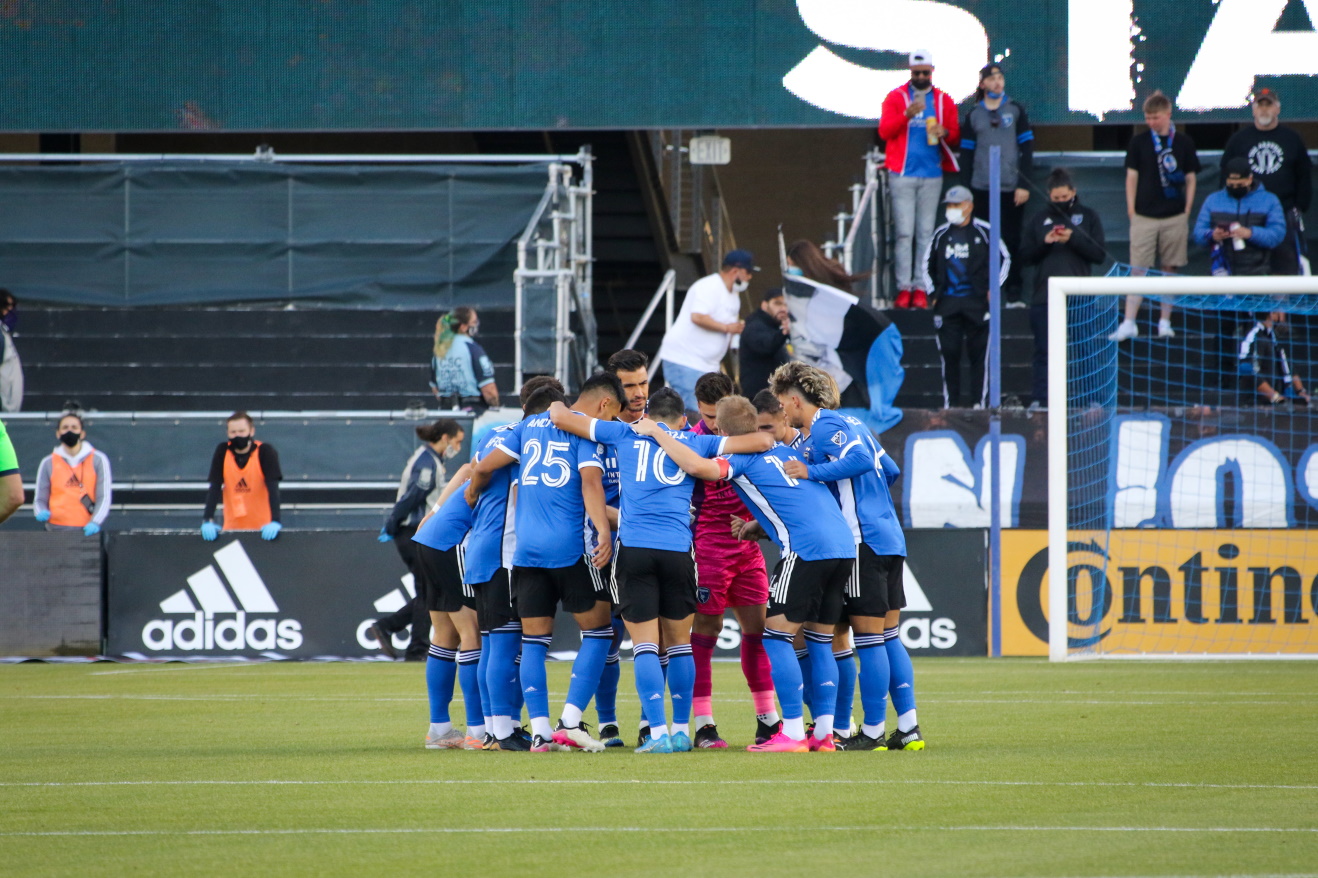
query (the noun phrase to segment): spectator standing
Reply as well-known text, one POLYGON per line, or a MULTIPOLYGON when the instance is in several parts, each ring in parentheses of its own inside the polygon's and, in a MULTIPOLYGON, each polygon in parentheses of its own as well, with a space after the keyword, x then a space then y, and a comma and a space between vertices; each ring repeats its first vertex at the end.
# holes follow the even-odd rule
POLYGON ((454 419, 441 419, 418 427, 414 430, 421 443, 405 464, 396 498, 396 503, 387 514, 378 539, 381 543, 393 541, 398 552, 414 579, 414 597, 403 608, 375 622, 370 631, 389 658, 396 658, 391 639, 393 634, 411 625, 411 639, 405 655, 406 660, 425 661, 429 647, 429 616, 424 597, 423 571, 412 539, 428 510, 436 508, 448 481, 444 462, 453 458, 460 449, 466 433, 454 419))
POLYGON ((441 406, 448 408, 467 408, 479 413, 490 407, 497 407, 500 403, 493 364, 483 348, 474 340, 479 330, 479 318, 475 309, 469 306, 459 306, 437 320, 431 365, 431 387, 441 406))
POLYGON ((1292 129, 1279 123, 1280 101, 1274 90, 1263 88, 1255 94, 1251 105, 1253 125, 1235 132, 1227 142, 1222 158, 1223 175, 1225 179, 1227 163, 1234 158, 1242 157, 1248 160, 1255 180, 1279 199, 1286 217, 1287 230, 1285 240, 1272 251, 1270 262, 1272 275, 1295 275, 1309 272, 1301 270, 1300 254, 1304 252, 1302 214, 1309 209, 1312 196, 1312 164, 1306 147, 1299 134, 1292 129))
MULTIPOLYGON (((961 390, 960 373, 962 348, 968 353, 972 383, 971 393, 975 408, 984 406, 987 393, 985 377, 989 330, 990 232, 988 223, 973 217, 973 196, 968 188, 960 185, 950 188, 945 197, 947 222, 936 228, 924 261, 925 284, 935 293, 935 318, 936 338, 943 365, 944 408, 960 405, 961 390)), ((1011 258, 1005 244, 999 240, 1001 263, 999 283, 1004 282, 1010 270, 1011 258)))
POLYGON ((1238 156, 1225 163, 1225 188, 1209 195, 1202 205, 1195 224, 1194 235, 1197 244, 1212 248, 1213 274, 1253 276, 1269 274, 1272 252, 1286 238, 1286 223, 1280 200, 1255 181, 1247 158, 1238 156))
POLYGON ((732 337, 742 332, 745 324, 739 318, 741 307, 741 293, 747 290, 756 268, 751 251, 737 249, 726 253, 720 271, 702 278, 691 285, 673 325, 666 332, 660 350, 667 382, 682 398, 689 411, 697 410, 694 385, 702 374, 719 371, 721 362, 728 350, 732 337))
POLYGON ((24 391, 24 380, 21 361, 13 341, 13 334, 17 318, 17 300, 9 290, 0 289, 0 412, 20 412, 24 391))
POLYGON ((0 523, 2 523, 21 507, 24 501, 24 493, 16 455, 3 421, 0 421, 0 523))
POLYGON ((1300 377, 1292 373, 1286 350, 1277 337, 1275 327, 1286 319, 1283 312, 1258 312, 1255 324, 1247 331, 1240 344, 1238 355, 1239 371, 1242 377, 1242 391, 1253 397, 1258 404, 1280 405, 1291 398, 1299 405, 1310 405, 1310 397, 1300 377))
POLYGON ((909 55, 910 81, 889 93, 883 103, 878 132, 884 143, 885 165, 888 171, 896 238, 895 264, 898 293, 895 303, 896 308, 928 308, 928 292, 922 286, 918 259, 925 253, 936 223, 943 173, 960 171, 954 151, 960 144, 960 126, 955 104, 951 97, 932 84, 934 67, 932 55, 928 50, 917 50, 909 55))
POLYGON ((1032 171, 1034 135, 1025 108, 1005 92, 1005 78, 1000 65, 991 62, 980 70, 980 81, 973 102, 961 123, 961 163, 974 199, 976 217, 987 222, 990 217, 990 147, 997 146, 1001 148, 1000 191, 993 195, 1001 205, 1001 237, 1013 258, 1013 267, 1003 290, 1005 307, 1025 308, 1018 256, 1025 205, 1031 194, 1022 184, 1032 171))
POLYGON ((1020 255, 1023 262, 1037 266, 1030 315, 1034 344, 1032 410, 1047 405, 1048 323, 1048 280, 1053 277, 1082 277, 1090 275, 1094 266, 1103 263, 1107 257, 1104 231, 1098 212, 1081 204, 1071 177, 1067 169, 1057 168, 1050 173, 1047 183, 1049 204, 1033 216, 1023 231, 1020 255))
POLYGON ((768 387, 769 375, 780 365, 789 360, 790 317, 782 289, 773 287, 765 292, 759 308, 751 313, 746 319, 739 347, 739 371, 740 383, 744 394, 751 396, 768 387))
POLYGON ((223 499, 225 531, 259 531, 264 540, 275 540, 282 527, 280 519, 279 483, 282 479, 279 457, 273 445, 255 440, 254 420, 244 411, 237 411, 226 419, 227 441, 216 446, 208 476, 209 488, 204 509, 201 534, 206 541, 214 541, 221 530, 213 521, 217 505, 223 499))
MULTIPOLYGON (((1194 143, 1187 134, 1178 133, 1172 120, 1172 102, 1161 91, 1155 91, 1143 104, 1148 131, 1136 133, 1129 144, 1126 159, 1126 203, 1130 226, 1130 263, 1132 268, 1146 270, 1158 266, 1165 272, 1174 272, 1188 263, 1188 219, 1196 192, 1196 175, 1201 169, 1194 143)), ((1110 339, 1118 342, 1139 336, 1136 320, 1143 296, 1126 296, 1124 319, 1110 339)), ((1175 337, 1170 320, 1173 304, 1165 297, 1161 303, 1157 335, 1161 338, 1175 337)))
POLYGON ((112 494, 111 468, 108 458, 86 441, 86 432, 81 416, 75 413, 65 413, 58 421, 56 433, 59 442, 52 454, 41 462, 37 477, 34 501, 34 514, 37 521, 44 523, 48 531, 79 530, 89 537, 99 533, 108 515, 112 494))

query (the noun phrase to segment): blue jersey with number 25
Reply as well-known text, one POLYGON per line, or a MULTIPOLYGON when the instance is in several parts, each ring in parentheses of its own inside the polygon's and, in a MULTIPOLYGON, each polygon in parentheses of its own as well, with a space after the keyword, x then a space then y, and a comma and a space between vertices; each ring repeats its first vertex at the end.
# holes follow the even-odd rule
POLYGON ((555 428, 548 413, 526 417, 505 438, 501 446, 504 452, 520 462, 519 482, 515 513, 517 543, 513 558, 515 566, 549 568, 569 567, 592 549, 585 539, 585 509, 581 488, 580 470, 592 467, 604 470, 599 445, 555 428))

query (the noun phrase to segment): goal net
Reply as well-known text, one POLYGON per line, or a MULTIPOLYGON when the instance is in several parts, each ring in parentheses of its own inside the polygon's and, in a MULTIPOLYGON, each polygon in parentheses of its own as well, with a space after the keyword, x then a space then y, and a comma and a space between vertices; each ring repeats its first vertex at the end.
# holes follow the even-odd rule
POLYGON ((1049 653, 1052 660, 1103 657, 1318 657, 1318 397, 1310 408, 1304 395, 1318 378, 1318 278, 1101 277, 1050 280, 1048 361, 1049 567, 1048 585, 1049 653), (1139 336, 1114 341, 1127 295, 1147 297, 1138 317, 1139 336), (1159 304, 1171 297, 1173 336, 1158 333, 1159 304))

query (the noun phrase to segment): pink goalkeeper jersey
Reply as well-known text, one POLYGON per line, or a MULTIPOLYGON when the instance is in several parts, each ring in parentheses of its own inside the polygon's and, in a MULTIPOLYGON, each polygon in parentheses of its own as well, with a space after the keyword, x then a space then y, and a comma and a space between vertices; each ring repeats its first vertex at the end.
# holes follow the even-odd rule
MULTIPOLYGON (((763 559, 757 542, 737 540, 731 535, 730 517, 734 515, 748 521, 753 518, 729 481, 705 481, 697 480, 692 497, 692 505, 696 513, 693 531, 697 570, 722 571, 728 576, 735 572, 731 567, 745 557, 754 556, 763 559)), ((713 435, 701 419, 691 431, 701 435, 713 435)))

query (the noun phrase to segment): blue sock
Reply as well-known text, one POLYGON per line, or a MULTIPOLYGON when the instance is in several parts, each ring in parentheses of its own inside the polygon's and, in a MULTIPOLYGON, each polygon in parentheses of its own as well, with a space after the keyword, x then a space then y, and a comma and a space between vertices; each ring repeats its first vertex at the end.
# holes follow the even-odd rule
POLYGON ((477 675, 482 707, 485 714, 491 716, 493 715, 492 707, 493 705, 491 693, 488 684, 488 667, 491 645, 491 636, 489 631, 481 631, 481 647, 477 675))
POLYGON ((802 699, 806 708, 809 708, 812 716, 815 712, 811 703, 812 695, 811 669, 808 651, 805 647, 795 651, 795 653, 803 686, 802 693, 802 699))
POLYGON ((663 695, 665 686, 662 669, 659 661, 657 645, 652 643, 640 643, 633 646, 635 683, 643 715, 647 723, 653 728, 666 725, 663 695))
POLYGON ((571 677, 565 702, 583 711, 597 691, 613 635, 611 626, 581 631, 583 640, 572 666, 571 677))
POLYGON ((519 678, 516 658, 521 646, 521 631, 506 631, 501 629, 491 633, 488 664, 487 681, 491 694, 493 715, 514 717, 514 726, 519 724, 521 711, 519 678))
POLYGON ((515 721, 514 725, 520 725, 522 712, 525 704, 525 697, 521 683, 521 665, 522 661, 521 646, 521 635, 519 630, 518 639, 519 639, 517 655, 514 658, 514 665, 516 672, 515 684, 514 707, 513 717, 515 721))
POLYGON ((860 668, 860 689, 865 725, 882 726, 886 721, 886 702, 891 674, 888 654, 882 634, 858 634, 854 637, 856 654, 860 668))
POLYGON ((838 687, 838 667, 832 653, 832 632, 822 632, 806 631, 806 641, 810 660, 813 695, 812 700, 812 715, 817 721, 820 716, 835 716, 838 687))
POLYGON ((895 711, 899 716, 917 707, 913 688, 914 682, 913 667, 909 656, 899 636, 898 628, 885 629, 884 635, 885 641, 884 645, 890 667, 890 679, 889 690, 895 711))
POLYGON ((784 720, 801 719, 803 715, 801 664, 796 657, 791 634, 766 627, 764 632, 763 643, 770 662, 774 685, 784 720))
POLYGON ((602 671, 595 698, 598 722, 599 726, 617 724, 616 702, 621 670, 620 665, 620 657, 616 654, 607 655, 605 666, 602 671))
POLYGON ((522 660, 520 671, 521 688, 529 716, 533 718, 549 718, 546 664, 547 653, 553 635, 533 636, 522 633, 522 660))
POLYGON ((463 694, 467 726, 484 725, 484 715, 480 689, 479 674, 480 650, 459 651, 457 660, 459 681, 463 694))
POLYGON ((669 659, 666 649, 660 656, 659 660, 660 662, 661 671, 664 677, 666 683, 668 674, 669 664, 669 659))
POLYGON ((672 720, 674 724, 689 724, 691 715, 695 678, 695 664, 690 643, 668 647, 670 661, 667 683, 672 703, 672 720))
POLYGON ((449 706, 452 699, 455 679, 457 674, 456 651, 442 648, 432 644, 429 648, 426 666, 426 679, 431 723, 450 722, 449 706))
POLYGON ((834 727, 844 735, 848 734, 851 723, 857 678, 857 666, 854 653, 851 649, 833 653, 839 676, 836 700, 836 708, 834 727))

